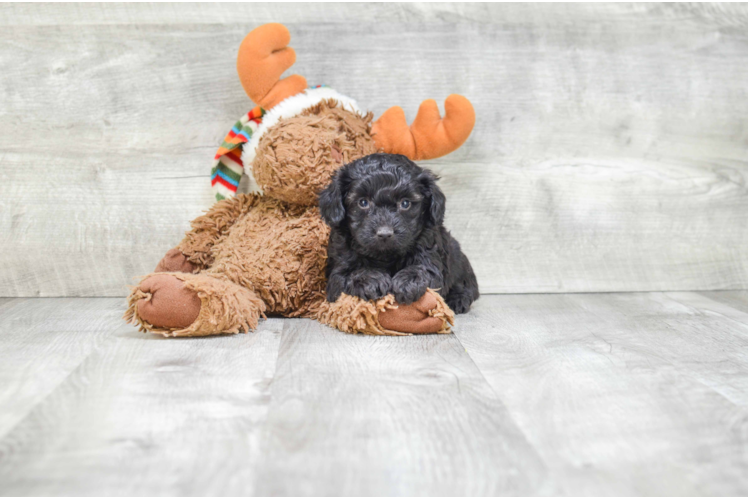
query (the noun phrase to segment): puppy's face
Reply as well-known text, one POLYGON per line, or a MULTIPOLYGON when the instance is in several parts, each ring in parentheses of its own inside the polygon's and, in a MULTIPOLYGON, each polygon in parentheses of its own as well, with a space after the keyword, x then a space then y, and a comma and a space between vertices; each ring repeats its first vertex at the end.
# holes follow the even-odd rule
POLYGON ((345 199, 347 224, 358 251, 375 258, 392 255, 403 255, 410 250, 422 230, 423 196, 413 180, 392 172, 381 171, 372 173, 353 182, 345 199))
POLYGON ((384 259, 400 256, 411 250, 425 227, 442 223, 444 211, 444 196, 435 184, 436 178, 433 174, 419 167, 404 156, 384 154, 374 154, 346 165, 337 172, 332 183, 320 196, 320 205, 322 216, 331 227, 349 232, 356 251, 373 258, 384 259))

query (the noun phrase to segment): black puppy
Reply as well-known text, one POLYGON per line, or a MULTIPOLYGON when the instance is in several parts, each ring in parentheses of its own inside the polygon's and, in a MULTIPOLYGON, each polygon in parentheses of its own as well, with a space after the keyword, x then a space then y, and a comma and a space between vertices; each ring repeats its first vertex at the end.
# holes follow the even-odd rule
POLYGON ((321 216, 332 229, 329 240, 327 270, 327 300, 333 303, 343 293, 370 300, 393 293, 398 303, 409 304, 421 298, 428 287, 437 289, 455 313, 465 313, 479 296, 477 281, 468 259, 462 252, 458 243, 442 225, 445 211, 445 196, 436 184, 437 177, 431 172, 423 169, 402 155, 372 154, 344 166, 336 172, 331 183, 320 195, 321 216))

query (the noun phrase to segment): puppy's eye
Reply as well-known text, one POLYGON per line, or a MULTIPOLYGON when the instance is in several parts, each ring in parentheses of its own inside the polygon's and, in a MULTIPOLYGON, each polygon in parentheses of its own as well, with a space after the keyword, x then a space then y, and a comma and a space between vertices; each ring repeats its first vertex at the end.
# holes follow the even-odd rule
POLYGON ((409 200, 405 199, 402 199, 400 203, 400 208, 404 210, 406 210, 411 206, 411 202, 409 200))
POLYGON ((361 199, 359 199, 358 204, 361 208, 368 208, 369 206, 369 202, 367 199, 363 198, 361 199))

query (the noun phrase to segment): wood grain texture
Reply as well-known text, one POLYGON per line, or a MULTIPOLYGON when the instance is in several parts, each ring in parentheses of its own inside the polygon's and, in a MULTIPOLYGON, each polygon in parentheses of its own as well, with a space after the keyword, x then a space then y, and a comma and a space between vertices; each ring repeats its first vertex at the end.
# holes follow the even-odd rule
POLYGON ((20 299, 1 299, 0 304, 0 365, 0 437, 4 436, 29 414, 33 408, 59 387, 62 382, 86 359, 101 346, 112 332, 122 325, 122 299, 81 300, 77 299, 40 299, 32 301, 20 299))
POLYGON ((258 470, 258 494, 265 496, 306 495, 318 496, 515 495, 544 492, 545 467, 517 429, 455 336, 378 337, 346 336, 310 320, 287 321, 281 344, 277 371, 271 388, 273 396, 263 437, 263 457, 258 470))
MULTIPOLYGON (((251 473, 257 466, 259 436, 268 405, 270 381, 274 373, 282 320, 274 319, 263 322, 257 332, 242 335, 173 341, 137 332, 130 326, 121 326, 114 332, 109 331, 107 342, 81 362, 13 428, 0 435, 0 495, 135 495, 250 494, 255 487, 251 473)), ((54 339, 61 344, 74 346, 78 340, 71 334, 57 334, 54 339)), ((24 373, 27 383, 45 381, 46 372, 24 373)), ((19 328, 18 335, 33 341, 33 329, 19 328)), ((78 303, 102 306, 102 299, 77 299, 78 303)), ((3 400, 1 408, 15 410, 16 402, 3 400)), ((67 320, 67 327, 74 331, 78 316, 67 320)), ((36 329, 48 326, 55 321, 37 321, 36 329)), ((7 377, 10 367, 2 362, 1 374, 7 377)), ((12 353, 2 350, 3 361, 12 353)), ((8 323, 3 319, 0 323, 6 332, 8 323)), ((30 308, 37 299, 26 302, 30 308)))
POLYGON ((0 243, 0 296, 121 296, 133 276, 147 273, 210 202, 207 172, 217 144, 233 121, 250 107, 234 69, 235 50, 245 33, 262 22, 288 22, 298 57, 294 69, 313 83, 327 83, 378 114, 392 105, 402 105, 411 120, 421 100, 459 92, 471 98, 478 112, 477 129, 462 149, 443 159, 425 163, 441 174, 448 199, 447 222, 472 260, 484 293, 509 292, 738 289, 748 286, 748 253, 745 179, 748 166, 748 6, 743 5, 623 4, 537 5, 286 5, 58 4, 0 6, 0 61, 6 70, 0 78, 0 243))
POLYGON ((739 291, 724 291, 700 292, 701 295, 716 302, 718 302, 748 314, 748 291, 744 290, 739 291))
POLYGON ((39 3, 35 5, 16 3, 4 6, 0 25, 33 25, 140 24, 193 24, 236 23, 238 19, 258 23, 360 22, 375 19, 381 22, 405 22, 417 20, 424 22, 466 21, 489 24, 501 22, 507 24, 560 24, 599 23, 602 18, 613 16, 624 19, 668 18, 682 22, 709 23, 724 27, 742 27, 748 24, 748 16, 742 6, 722 3, 697 5, 689 4, 580 4, 544 5, 533 3, 514 3, 505 5, 456 3, 429 4, 425 3, 392 3, 385 5, 362 3, 335 3, 328 5, 289 2, 281 6, 265 3, 247 4, 225 3, 210 3, 194 4, 186 7, 177 3, 156 3, 145 5, 132 5, 125 3, 99 3, 92 2, 62 6, 56 3, 39 3))
POLYGON ((14 331, 12 340, 0 339, 0 377, 22 380, 24 386, 49 386, 27 405, 17 388, 0 400, 0 415, 24 415, 0 431, 0 495, 177 495, 350 494, 519 494, 545 491, 545 468, 454 336, 428 336, 403 339, 350 336, 311 321, 272 319, 261 322, 257 333, 221 337, 170 339, 140 333, 126 325, 113 330, 107 321, 113 299, 17 299, 11 313, 0 316, 0 332, 14 331), (65 351, 96 343, 84 358, 65 351), (40 336, 57 346, 57 351, 35 347, 40 336), (31 358, 24 370, 9 360, 31 358), (65 363, 60 376, 47 365, 65 363))
MULTIPOLYGON (((696 293, 679 293, 492 296, 480 298, 471 314, 461 317, 457 325, 457 337, 543 459, 557 492, 566 495, 745 495, 748 491, 746 426, 748 410, 748 314, 696 293)), ((745 301, 745 297, 734 295, 733 300, 745 301)))
POLYGON ((482 297, 469 314, 457 317, 456 335, 400 338, 349 336, 307 320, 268 319, 252 334, 202 338, 162 339, 120 324, 121 299, 0 299, 0 495, 476 495, 480 494, 593 495, 747 495, 748 349, 748 296, 743 292, 629 294, 502 295, 482 297))

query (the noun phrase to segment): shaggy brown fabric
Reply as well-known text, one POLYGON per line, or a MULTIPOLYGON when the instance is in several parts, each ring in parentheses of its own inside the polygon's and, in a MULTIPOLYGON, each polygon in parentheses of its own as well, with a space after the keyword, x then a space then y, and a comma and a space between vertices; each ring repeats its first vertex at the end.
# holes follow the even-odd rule
POLYGON ((225 235, 240 216, 248 212, 258 201, 259 196, 240 196, 215 203, 205 214, 192 221, 192 230, 187 232, 185 238, 177 247, 187 256, 190 261, 201 269, 209 267, 213 262, 212 247, 221 237, 225 235))
POLYGON ((256 327, 259 316, 266 311, 290 317, 304 317, 313 318, 346 332, 382 335, 403 335, 403 331, 414 333, 449 333, 454 316, 438 293, 430 291, 431 299, 406 306, 396 304, 391 295, 372 303, 345 295, 333 304, 325 301, 325 286, 326 244, 330 229, 320 218, 317 208, 286 204, 280 201, 255 195, 244 194, 218 203, 204 216, 197 219, 179 247, 198 256, 201 262, 212 262, 211 267, 197 274, 171 273, 152 274, 133 290, 125 318, 146 330, 168 336, 189 336, 244 331, 256 327), (179 303, 188 303, 186 290, 193 291, 199 299, 199 306, 192 303, 185 309, 179 303), (197 321, 186 324, 184 318, 197 316, 197 321), (230 233, 220 229, 232 226, 230 233), (152 286, 156 277, 159 287, 152 286))
POLYGON ((204 215, 194 220, 183 241, 162 260, 158 269, 183 272, 155 273, 145 278, 130 294, 125 319, 149 331, 167 336, 191 336, 238 332, 256 328, 259 317, 266 312, 291 317, 313 318, 346 332, 382 335, 402 335, 412 333, 449 333, 454 315, 439 294, 431 290, 419 302, 406 306, 396 304, 392 295, 372 302, 345 295, 333 304, 325 300, 327 248, 329 228, 321 219, 317 205, 317 193, 328 184, 332 174, 340 165, 374 152, 376 148, 370 134, 371 115, 362 116, 340 109, 335 101, 326 101, 308 110, 301 116, 282 120, 265 133, 257 149, 253 171, 265 195, 243 194, 218 202, 204 215))
POLYGON ((333 172, 347 162, 378 151, 370 133, 372 113, 362 116, 338 107, 335 100, 326 100, 307 110, 301 115, 280 121, 263 135, 256 150, 256 156, 253 163, 254 176, 266 195, 291 203, 309 206, 318 204, 318 194, 329 182, 333 172))
MULTIPOLYGON (((290 317, 309 316, 313 305, 319 302, 325 295, 326 242, 329 236, 329 228, 321 219, 318 208, 290 204, 268 197, 256 199, 250 210, 239 219, 230 232, 216 242, 212 250, 213 264, 205 273, 222 279, 226 279, 253 290, 267 305, 268 311, 290 317)), ((240 195, 236 198, 256 197, 256 195, 240 195)), ((248 204, 239 199, 238 203, 248 204)))
POLYGON ((348 333, 359 333, 375 335, 391 335, 398 336, 425 333, 433 333, 446 334, 451 332, 451 327, 454 323, 454 314, 437 292, 429 289, 422 299, 411 305, 398 305, 391 294, 376 301, 366 301, 344 294, 335 303, 323 302, 316 318, 321 322, 348 333))
MULTIPOLYGON (((222 333, 231 333, 246 332, 257 327, 259 317, 264 315, 265 305, 252 291, 231 282, 199 274, 169 273, 151 275, 135 288, 128 298, 128 308, 124 316, 126 321, 140 326, 140 331, 149 331, 166 336, 201 336, 222 333), (160 300, 159 294, 163 292, 174 293, 168 288, 177 288, 191 293, 187 294, 198 299, 196 318, 185 327, 181 324, 172 326, 167 324, 167 317, 174 314, 172 309, 178 309, 178 304, 160 300), (177 279, 182 285, 175 285, 173 279, 166 286, 149 293, 143 290, 144 284, 155 278, 168 276, 177 279), (147 315, 153 322, 149 321, 144 314, 143 306, 153 304, 147 315)), ((190 311, 194 310, 194 304, 190 304, 190 311)))

